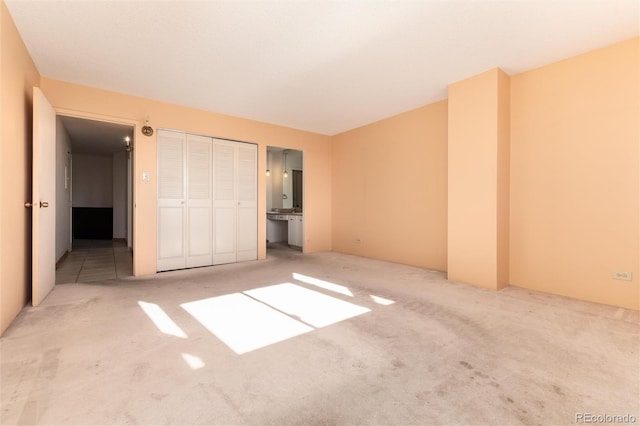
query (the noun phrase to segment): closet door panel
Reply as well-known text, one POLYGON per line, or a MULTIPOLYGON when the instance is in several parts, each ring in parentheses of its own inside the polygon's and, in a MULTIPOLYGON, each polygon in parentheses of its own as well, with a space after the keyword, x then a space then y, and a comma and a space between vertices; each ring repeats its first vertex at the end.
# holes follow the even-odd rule
POLYGON ((187 135, 188 155, 188 197, 189 201, 198 200, 210 202, 211 198, 211 181, 212 177, 211 138, 201 136, 187 135))
POLYGON ((207 266, 212 264, 212 242, 210 237, 211 225, 211 207, 188 207, 188 212, 187 221, 189 222, 187 240, 189 242, 186 255, 186 263, 187 267, 207 266))
POLYGON ((173 199, 174 200, 180 200, 184 199, 184 159, 185 135, 181 133, 165 131, 159 131, 158 136, 158 198, 161 200, 173 199))
POLYGON ((157 271, 183 268, 186 267, 185 256, 185 198, 184 163, 185 135, 181 133, 164 131, 158 133, 158 200, 157 223, 157 271))
POLYGON ((257 145, 242 143, 237 143, 237 147, 238 171, 237 175, 238 187, 238 212, 237 261, 253 260, 257 259, 257 145))
POLYGON ((214 140, 213 166, 214 166, 214 203, 234 202, 236 197, 235 172, 236 167, 235 162, 235 152, 233 142, 217 140, 214 140))
POLYGON ((212 148, 212 139, 207 137, 192 135, 187 135, 187 142, 187 234, 187 240, 188 244, 186 256, 186 262, 188 267, 213 265, 212 222, 212 148))
POLYGON ((185 268, 184 234, 184 227, 179 225, 184 224, 184 208, 180 206, 171 207, 165 206, 160 209, 158 220, 159 229, 158 236, 159 253, 158 254, 158 270, 165 270, 185 268))
POLYGON ((214 244, 214 264, 232 263, 237 261, 236 252, 236 209, 233 207, 216 207, 214 210, 214 232, 213 236, 214 244))
POLYGON ((257 208, 240 206, 238 209, 238 216, 237 261, 253 260, 257 259, 257 208))
POLYGON ((238 200, 242 202, 257 203, 257 146, 245 143, 237 143, 238 147, 238 200))
POLYGON ((213 183, 214 193, 213 202, 214 206, 213 223, 213 244, 214 248, 213 264, 219 264, 236 262, 236 231, 237 225, 236 218, 237 214, 236 203, 236 158, 234 146, 232 142, 214 139, 213 165, 214 169, 214 176, 213 183))

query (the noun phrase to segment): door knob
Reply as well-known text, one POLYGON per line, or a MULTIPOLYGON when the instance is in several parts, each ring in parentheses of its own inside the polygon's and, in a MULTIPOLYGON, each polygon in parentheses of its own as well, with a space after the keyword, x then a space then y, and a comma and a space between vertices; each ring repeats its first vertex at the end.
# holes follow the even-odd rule
POLYGON ((40 208, 45 208, 49 207, 49 203, 47 202, 40 201, 40 208))
POLYGON ((34 205, 30 202, 25 202, 24 205, 25 208, 30 208, 34 205))

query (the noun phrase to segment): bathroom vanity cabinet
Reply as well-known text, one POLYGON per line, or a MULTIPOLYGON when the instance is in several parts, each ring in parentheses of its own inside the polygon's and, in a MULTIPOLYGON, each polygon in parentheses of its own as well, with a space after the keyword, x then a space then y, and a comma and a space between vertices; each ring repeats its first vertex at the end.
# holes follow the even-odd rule
POLYGON ((279 213, 269 212, 267 215, 267 240, 270 242, 281 242, 286 241, 290 246, 303 247, 303 221, 304 221, 302 213, 283 214, 279 213))

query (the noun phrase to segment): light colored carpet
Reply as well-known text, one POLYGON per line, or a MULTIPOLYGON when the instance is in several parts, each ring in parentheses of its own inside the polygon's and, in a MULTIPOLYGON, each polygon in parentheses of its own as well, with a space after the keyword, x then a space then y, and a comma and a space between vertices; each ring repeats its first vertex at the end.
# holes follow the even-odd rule
POLYGON ((414 424, 575 424, 577 413, 640 416, 639 313, 510 287, 498 293, 446 281, 443 273, 334 253, 303 254, 278 248, 263 261, 163 273, 156 276, 57 286, 39 308, 26 307, 0 341, 2 424, 414 424))

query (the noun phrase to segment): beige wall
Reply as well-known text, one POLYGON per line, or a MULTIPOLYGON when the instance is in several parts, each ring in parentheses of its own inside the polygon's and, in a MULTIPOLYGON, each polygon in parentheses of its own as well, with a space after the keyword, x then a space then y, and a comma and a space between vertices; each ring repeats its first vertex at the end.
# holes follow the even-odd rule
POLYGON ((447 261, 447 101, 442 101, 365 126, 333 137, 333 182, 332 189, 333 211, 333 247, 335 251, 397 262, 432 269, 445 270, 447 261))
POLYGON ((112 154, 112 174, 113 180, 112 185, 113 191, 112 195, 113 215, 113 239, 125 239, 127 232, 126 228, 127 214, 127 163, 128 153, 125 151, 117 151, 112 154))
POLYGON ((508 282, 509 164, 509 77, 497 68, 449 85, 448 138, 448 259, 447 270, 449 279, 493 289, 503 288, 508 282))
POLYGON ((31 190, 30 164, 31 160, 32 108, 32 87, 39 84, 40 76, 28 53, 4 3, 0 1, 0 136, 0 277, 0 334, 4 331, 19 312, 30 300, 31 271, 30 258, 30 221, 31 212, 23 206, 24 202, 30 200, 31 190))
POLYGON ((592 301, 636 309, 640 309, 639 281, 640 275, 639 228, 640 62, 640 39, 636 38, 512 77, 511 188, 511 263, 510 281, 513 285, 592 301), (633 273, 633 281, 612 280, 612 271, 628 271, 633 273))
MULTIPOLYGON (((266 146, 270 145, 304 151, 305 163, 305 252, 327 251, 331 249, 331 149, 330 138, 326 136, 228 116, 74 84, 42 78, 42 90, 58 113, 111 120, 135 125, 134 146, 134 271, 136 275, 154 273, 156 269, 156 132, 152 137, 143 136, 139 130, 147 118, 154 129, 164 128, 205 135, 251 142, 258 144, 259 170, 266 170, 266 146), (142 182, 141 175, 143 171, 150 172, 151 182, 142 182)), ((259 201, 258 220, 259 258, 264 258, 266 253, 266 173, 258 173, 259 201)))
POLYGON ((497 288, 503 288, 510 283, 509 273, 510 261, 510 188, 510 163, 511 157, 510 153, 511 137, 511 103, 510 78, 503 70, 498 70, 498 83, 497 142, 497 204, 496 208, 497 230, 497 274, 496 279, 497 288))
POLYGON ((72 207, 113 208, 113 154, 96 154, 74 153, 72 160, 73 164, 72 183, 72 207))
POLYGON ((639 277, 640 121, 640 39, 637 38, 511 77, 496 69, 453 84, 448 102, 437 103, 369 125, 333 137, 333 250, 446 271, 455 262, 457 271, 449 278, 491 288, 500 288, 508 284, 631 309, 640 309, 639 277), (632 272, 634 281, 612 280, 613 271, 632 272), (428 200, 411 198, 416 189, 429 191, 428 200), (456 208, 447 210, 447 201, 456 208))

